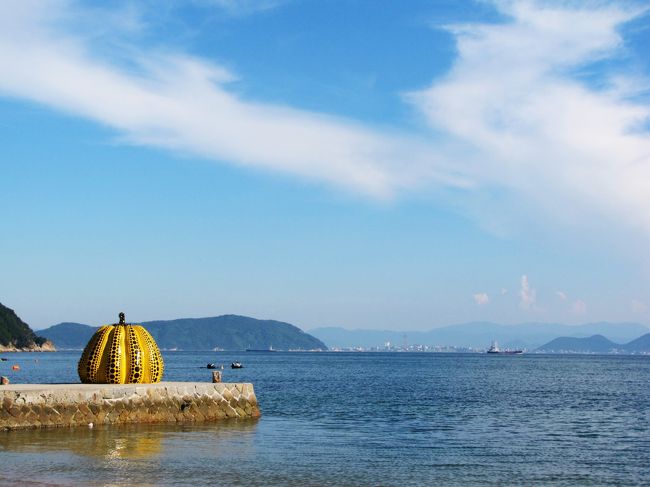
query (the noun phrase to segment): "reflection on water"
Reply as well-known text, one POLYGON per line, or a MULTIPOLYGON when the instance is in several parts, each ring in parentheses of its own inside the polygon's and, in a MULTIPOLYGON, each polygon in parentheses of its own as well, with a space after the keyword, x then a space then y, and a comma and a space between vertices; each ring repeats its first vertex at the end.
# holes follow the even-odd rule
POLYGON ((254 453, 253 439, 258 421, 252 420, 229 420, 216 423, 186 424, 97 426, 93 428, 61 428, 42 430, 27 430, 0 432, 0 451, 4 460, 0 480, 4 484, 22 483, 26 478, 35 484, 43 482, 49 485, 91 485, 120 484, 158 485, 170 481, 164 476, 159 477, 156 473, 162 471, 160 467, 163 463, 183 462, 185 458, 195 456, 192 450, 201 449, 200 456, 218 464, 230 461, 235 457, 244 459, 254 453))
POLYGON ((214 451, 218 451, 221 444, 228 444, 234 437, 241 443, 250 443, 251 436, 254 432, 257 425, 257 419, 225 421, 215 423, 179 424, 154 424, 100 425, 93 428, 64 428, 21 430, 10 432, 0 432, 0 450, 7 452, 38 452, 69 451, 75 454, 106 459, 114 458, 133 459, 153 459, 162 453, 165 441, 191 432, 195 436, 202 436, 210 442, 214 451))

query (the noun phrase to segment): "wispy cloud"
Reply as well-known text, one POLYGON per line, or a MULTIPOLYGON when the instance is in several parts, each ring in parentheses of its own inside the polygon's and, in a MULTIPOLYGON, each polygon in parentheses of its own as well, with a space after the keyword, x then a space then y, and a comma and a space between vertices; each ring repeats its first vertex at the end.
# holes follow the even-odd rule
POLYGON ((567 296, 564 292, 560 291, 556 291, 555 294, 561 301, 565 301, 567 300, 567 296))
MULTIPOLYGON (((523 206, 520 223, 531 218, 529 208, 555 222, 591 222, 607 220, 639 229, 650 236, 650 214, 646 210, 650 205, 650 136, 643 128, 650 115, 650 106, 633 98, 639 86, 648 86, 648 81, 607 64, 607 60, 621 56, 624 43, 619 26, 641 14, 642 10, 621 2, 561 2, 524 0, 496 2, 496 6, 508 18, 504 23, 449 26, 448 30, 457 40, 458 56, 449 73, 426 89, 409 95, 409 100, 423 113, 431 127, 457 143, 458 158, 468 163, 467 173, 481 189, 497 191, 510 216, 523 206), (580 70, 596 60, 601 63, 593 71, 596 84, 580 78, 580 70)), ((480 211, 488 219, 498 214, 494 206, 484 205, 480 211)))
POLYGON ((489 297, 487 293, 477 293, 473 295, 473 298, 475 302, 475 304, 481 306, 481 305, 485 305, 489 303, 489 297))
POLYGON ((631 302, 631 308, 634 313, 643 313, 647 312, 648 308, 648 305, 642 301, 635 299, 634 298, 631 302))
POLYGON ((585 314, 587 310, 587 306, 584 300, 576 300, 572 305, 572 306, 571 310, 573 314, 581 315, 585 314))
MULTIPOLYGON (((642 12, 615 2, 558 3, 527 1, 498 2, 494 5, 508 17, 503 23, 453 26, 447 28, 457 41, 458 53, 449 74, 407 97, 417 111, 423 114, 433 132, 416 136, 295 108, 249 101, 238 95, 232 86, 237 76, 212 63, 181 52, 140 52, 135 44, 125 50, 119 63, 110 59, 67 24, 57 23, 63 12, 80 9, 70 1, 10 0, 0 3, 0 94, 33 101, 110 126, 131 143, 167 148, 215 160, 289 174, 384 199, 411 189, 461 188, 461 194, 495 191, 506 211, 495 203, 481 204, 481 211, 488 219, 529 207, 553 221, 611 221, 639 229, 650 237, 650 136, 643 128, 650 115, 650 106, 630 97, 645 79, 620 73, 608 73, 603 62, 598 88, 581 81, 575 71, 594 61, 616 57, 624 44, 619 27, 642 12)), ((269 8, 278 3, 271 0, 211 0, 225 9, 269 8)))
POLYGON ((69 3, 27 0, 18 2, 3 2, 0 8, 0 93, 35 101, 63 111, 91 119, 115 128, 131 143, 157 146, 186 152, 216 160, 284 172, 313 180, 326 182, 380 198, 389 197, 401 189, 413 187, 424 181, 454 186, 463 184, 463 178, 454 176, 454 172, 425 141, 364 126, 356 122, 287 107, 246 101, 228 89, 236 77, 222 68, 189 55, 133 51, 128 70, 110 63, 94 52, 88 43, 63 30, 54 22, 69 3))
POLYGON ((520 302, 520 307, 526 310, 535 309, 536 305, 536 290, 531 288, 529 282, 527 275, 522 275, 521 279, 521 283, 519 292, 520 302))
POLYGON ((258 12, 274 9, 288 2, 288 0, 194 0, 194 2, 208 7, 213 6, 223 9, 231 15, 238 16, 247 15, 258 12))

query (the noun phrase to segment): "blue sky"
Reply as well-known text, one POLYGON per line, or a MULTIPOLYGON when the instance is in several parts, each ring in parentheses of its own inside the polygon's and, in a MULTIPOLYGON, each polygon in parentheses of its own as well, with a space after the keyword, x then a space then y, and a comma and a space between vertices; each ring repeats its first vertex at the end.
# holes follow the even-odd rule
POLYGON ((650 134, 650 13, 640 2, 430 1, 200 0, 188 1, 96 2, 20 0, 0 4, 0 218, 0 300, 37 329, 65 320, 101 325, 123 310, 136 321, 234 313, 288 321, 305 328, 333 325, 355 328, 425 329, 464 321, 539 322, 639 321, 650 325, 650 134))

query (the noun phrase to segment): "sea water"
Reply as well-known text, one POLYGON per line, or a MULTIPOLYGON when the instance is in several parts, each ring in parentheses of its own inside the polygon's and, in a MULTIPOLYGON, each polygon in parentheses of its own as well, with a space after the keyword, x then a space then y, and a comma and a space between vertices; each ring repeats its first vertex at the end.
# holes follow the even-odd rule
MULTIPOLYGON (((4 485, 320 485, 355 486, 462 485, 650 485, 650 356, 595 356, 379 353, 347 353, 165 352, 165 381, 210 381, 211 371, 205 368, 207 363, 224 364, 224 382, 253 382, 262 413, 260 420, 230 420, 208 424, 103 426, 84 428, 0 432, 0 483, 4 485), (231 371, 228 364, 239 359, 245 368, 231 371)), ((44 354, 5 354, 9 361, 0 363, 0 375, 9 375, 13 383, 77 382, 76 367, 79 351, 44 354), (12 364, 19 364, 21 371, 11 371, 12 364)))

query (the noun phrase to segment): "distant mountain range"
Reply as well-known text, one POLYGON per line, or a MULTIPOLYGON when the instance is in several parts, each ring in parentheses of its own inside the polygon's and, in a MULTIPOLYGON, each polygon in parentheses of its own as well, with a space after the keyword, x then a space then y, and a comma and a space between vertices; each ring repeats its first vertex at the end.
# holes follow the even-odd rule
POLYGON ((575 337, 559 337, 540 347, 535 351, 549 353, 650 353, 650 333, 647 333, 625 344, 619 344, 612 341, 601 335, 594 335, 590 337, 577 338, 575 337))
MULTIPOLYGON (((198 350, 243 350, 249 348, 258 349, 297 350, 371 348, 383 349, 389 341, 392 347, 400 348, 405 345, 420 345, 482 349, 486 349, 492 341, 498 341, 501 348, 520 349, 553 353, 650 353, 650 328, 637 323, 591 323, 575 326, 553 323, 527 323, 515 325, 503 325, 487 322, 474 322, 443 327, 424 331, 355 330, 333 327, 312 329, 309 334, 288 323, 271 320, 262 320, 236 315, 224 315, 210 318, 191 318, 163 321, 152 321, 142 323, 153 336, 161 349, 198 350)), ((52 341, 60 349, 83 349, 97 328, 84 324, 65 322, 40 331, 40 335, 52 341)))
POLYGON ((13 310, 5 306, 0 303, 0 351, 41 350, 48 351, 52 350, 51 344, 44 338, 36 335, 29 325, 22 321, 13 310))
POLYGON ((401 347, 406 343, 410 345, 418 344, 432 346, 449 346, 469 348, 487 348, 495 339, 502 348, 521 348, 533 350, 558 337, 574 337, 579 338, 603 335, 616 342, 624 343, 650 332, 650 328, 637 323, 614 323, 600 322, 574 326, 552 323, 527 323, 515 325, 502 325, 489 322, 472 322, 463 324, 452 325, 425 331, 355 330, 333 327, 317 328, 308 331, 313 335, 324 342, 331 348, 352 348, 359 347, 367 349, 374 347, 383 348, 388 341, 394 346, 401 347))
MULTIPOLYGON (((231 350, 244 350, 248 348, 265 350, 271 347, 280 350, 327 350, 327 346, 321 341, 291 324, 272 320, 260 320, 248 317, 235 315, 223 315, 223 316, 204 318, 191 318, 163 321, 153 321, 141 323, 152 335, 161 349, 197 350, 195 351, 216 349, 231 350)), ((83 324, 65 322, 39 331, 40 334, 54 342, 58 349, 83 349, 97 328, 83 324)))

